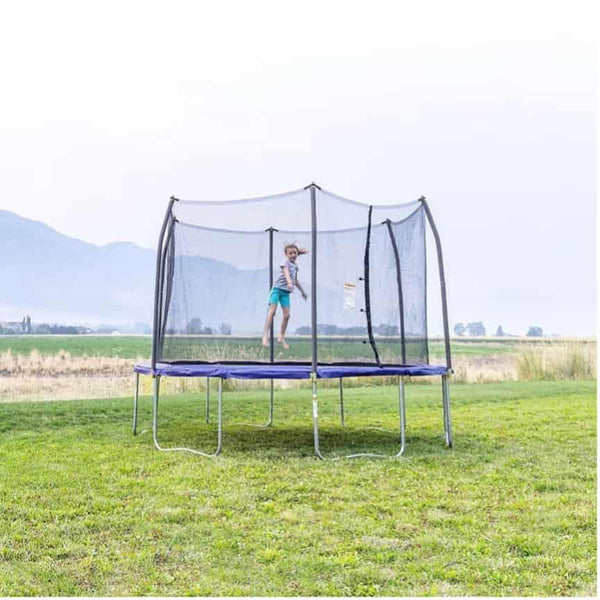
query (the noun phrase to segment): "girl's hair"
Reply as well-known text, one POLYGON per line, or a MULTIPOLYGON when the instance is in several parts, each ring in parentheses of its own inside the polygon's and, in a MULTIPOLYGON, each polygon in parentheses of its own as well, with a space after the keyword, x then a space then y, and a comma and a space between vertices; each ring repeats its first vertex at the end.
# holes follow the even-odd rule
POLYGON ((306 254, 310 251, 304 248, 300 248, 294 243, 289 243, 284 246, 284 253, 287 253, 288 248, 294 248, 298 251, 298 255, 301 255, 306 254))

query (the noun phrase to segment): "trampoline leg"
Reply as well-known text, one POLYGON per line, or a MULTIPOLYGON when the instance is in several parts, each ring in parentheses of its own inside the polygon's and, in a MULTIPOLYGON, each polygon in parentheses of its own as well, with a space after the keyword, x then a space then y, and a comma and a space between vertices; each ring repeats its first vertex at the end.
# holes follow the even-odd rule
POLYGON ((339 385, 340 407, 340 412, 341 424, 343 428, 345 425, 345 413, 344 408, 343 387, 343 378, 339 378, 339 385))
POLYGON ((137 417, 138 409, 139 387, 139 373, 136 372, 135 375, 134 401, 133 406, 133 435, 135 436, 137 433, 137 417))
POLYGON ((157 449, 161 450, 157 440, 158 411, 158 407, 160 384, 160 376, 154 376, 153 387, 153 423, 152 427, 154 444, 157 449))
POLYGON ((210 377, 206 377, 206 389, 205 412, 205 419, 206 423, 210 423, 210 377))
POLYGON ((216 456, 221 453, 223 443, 222 410, 222 397, 223 379, 219 377, 218 390, 218 421, 217 444, 217 448, 214 454, 216 456))
POLYGON ((442 391, 444 424, 445 440, 447 447, 453 447, 451 422, 450 403, 449 384, 447 375, 442 375, 442 391))
POLYGON ((222 378, 219 378, 218 397, 218 419, 217 442, 217 448, 215 452, 211 454, 185 447, 165 448, 160 446, 158 439, 158 412, 159 402, 160 376, 155 376, 154 380, 153 399, 153 439, 155 447, 161 451, 186 451, 200 456, 211 457, 217 456, 222 450, 223 433, 222 420, 222 378))
POLYGON ((401 442, 401 447, 399 451, 396 455, 398 457, 404 454, 405 449, 406 437, 406 418, 405 395, 405 390, 403 377, 398 376, 399 405, 400 426, 401 442))
POLYGON ((311 376, 312 382, 312 394, 313 416, 314 447, 315 454, 318 458, 323 460, 324 458, 320 451, 319 446, 318 412, 317 391, 316 374, 312 372, 311 376))
POLYGON ((270 381, 270 394, 269 415, 269 419, 265 426, 266 427, 267 427, 271 426, 273 422, 274 410, 274 382, 272 378, 270 381))

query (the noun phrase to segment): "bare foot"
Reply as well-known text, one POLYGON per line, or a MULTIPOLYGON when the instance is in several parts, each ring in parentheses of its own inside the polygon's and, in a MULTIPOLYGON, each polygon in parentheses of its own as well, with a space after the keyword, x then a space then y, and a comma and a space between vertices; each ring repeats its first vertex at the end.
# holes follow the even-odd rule
POLYGON ((285 350, 289 349, 289 345, 287 344, 283 338, 278 338, 278 342, 282 345, 285 350))
POLYGON ((262 346, 265 347, 269 347, 268 337, 267 336, 263 336, 262 341, 262 346))

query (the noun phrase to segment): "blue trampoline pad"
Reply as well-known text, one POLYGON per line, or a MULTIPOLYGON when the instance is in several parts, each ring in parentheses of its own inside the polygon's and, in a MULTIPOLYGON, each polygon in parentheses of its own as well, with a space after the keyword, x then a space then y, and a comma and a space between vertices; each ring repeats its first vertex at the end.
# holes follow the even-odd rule
MULTIPOLYGON (((226 379, 309 379, 312 369, 310 365, 254 364, 249 365, 229 364, 188 363, 182 364, 157 363, 154 374, 162 376, 183 377, 212 377, 226 379)), ((387 376, 391 375, 412 376, 431 376, 448 375, 448 370, 446 366, 438 365, 386 366, 349 366, 328 365, 317 367, 317 376, 324 379, 350 377, 387 376)), ((153 374, 150 362, 144 362, 134 366, 134 372, 149 375, 153 374)))

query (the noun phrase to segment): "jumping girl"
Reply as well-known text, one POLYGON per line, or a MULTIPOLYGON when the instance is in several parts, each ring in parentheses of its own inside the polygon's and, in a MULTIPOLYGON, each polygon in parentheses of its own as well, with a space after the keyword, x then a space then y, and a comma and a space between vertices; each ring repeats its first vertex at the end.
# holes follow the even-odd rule
POLYGON ((299 255, 308 253, 308 251, 302 248, 298 248, 295 244, 287 244, 284 248, 284 253, 287 260, 280 265, 281 271, 271 290, 269 300, 269 306, 262 341, 263 347, 269 347, 269 333, 277 307, 278 302, 281 304, 283 317, 279 334, 277 339, 284 349, 288 349, 289 345, 285 342, 285 334, 290 316, 290 294, 296 286, 299 289, 304 300, 308 297, 297 278, 298 268, 296 264, 296 260, 299 255))

